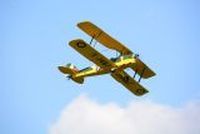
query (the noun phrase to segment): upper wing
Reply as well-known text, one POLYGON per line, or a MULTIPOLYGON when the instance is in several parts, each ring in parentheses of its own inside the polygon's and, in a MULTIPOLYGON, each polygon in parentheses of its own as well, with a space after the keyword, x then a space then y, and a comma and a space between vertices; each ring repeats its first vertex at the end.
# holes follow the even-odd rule
POLYGON ((111 67, 110 68, 115 66, 115 64, 110 60, 100 53, 93 48, 88 44, 81 39, 75 39, 77 40, 73 40, 69 42, 69 45, 79 52, 80 53, 91 61, 93 62, 100 67, 109 67, 107 68, 111 67))
POLYGON ((126 55, 134 53, 132 52, 126 47, 122 44, 110 36, 102 30, 95 25, 88 21, 84 21, 86 22, 77 23, 79 24, 77 26, 86 33, 92 37, 96 40, 101 43, 105 46, 111 49, 113 49, 120 52, 121 54, 126 55))
POLYGON ((148 90, 143 87, 143 86, 138 83, 124 71, 119 71, 121 72, 115 72, 111 74, 112 77, 119 82, 133 93, 138 96, 145 95, 143 94, 148 93, 148 90))
POLYGON ((138 74, 143 78, 148 78, 154 76, 155 74, 148 66, 143 63, 140 59, 136 58, 136 63, 131 65, 130 67, 136 72, 138 73, 136 74, 138 74))

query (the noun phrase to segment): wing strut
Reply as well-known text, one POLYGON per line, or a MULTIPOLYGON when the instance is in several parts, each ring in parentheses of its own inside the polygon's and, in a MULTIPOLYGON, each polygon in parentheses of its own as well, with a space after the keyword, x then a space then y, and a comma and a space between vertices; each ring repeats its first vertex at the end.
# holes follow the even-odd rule
POLYGON ((95 35, 93 36, 92 37, 89 44, 91 45, 95 37, 95 35))
MULTIPOLYGON (((92 45, 92 43, 94 40, 95 38, 95 40, 102 34, 102 30, 98 35, 97 33, 97 36, 94 34, 91 39, 89 44, 92 45)), ((97 43, 97 41, 95 42, 93 47, 95 47, 95 46, 97 43)))
POLYGON ((140 83, 141 79, 142 78, 146 68, 144 67, 142 71, 141 75, 138 81, 138 83, 140 83))
POLYGON ((135 77, 137 73, 137 69, 134 74, 133 78, 135 78, 135 77))

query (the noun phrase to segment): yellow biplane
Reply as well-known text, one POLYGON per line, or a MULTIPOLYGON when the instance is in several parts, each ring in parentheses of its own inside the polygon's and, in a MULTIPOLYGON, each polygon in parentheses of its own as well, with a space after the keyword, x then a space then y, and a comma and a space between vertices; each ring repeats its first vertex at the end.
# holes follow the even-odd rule
POLYGON ((77 51, 88 59, 96 64, 95 66, 88 67, 81 70, 79 70, 72 64, 68 64, 65 66, 59 66, 58 68, 63 74, 67 75, 67 78, 71 79, 80 84, 84 83, 84 78, 89 76, 93 76, 105 74, 111 74, 112 77, 119 82, 133 93, 138 96, 139 96, 143 95, 149 91, 143 87, 143 86, 139 84, 142 77, 143 78, 149 78, 155 75, 155 73, 146 65, 139 59, 138 55, 133 53, 133 52, 116 40, 110 36, 102 30, 95 25, 88 21, 83 22, 77 24, 78 27, 90 36, 92 37, 90 43, 87 43, 81 39, 76 39, 69 42, 69 45, 77 51), (119 56, 109 59, 100 53, 91 46, 93 40, 95 40, 99 42, 105 46, 106 47, 110 49, 118 51, 120 54, 119 56), (127 68, 130 68, 134 70, 134 74, 132 78, 128 73, 123 70, 127 68), (140 76, 138 80, 135 80, 135 76, 138 74, 140 76))

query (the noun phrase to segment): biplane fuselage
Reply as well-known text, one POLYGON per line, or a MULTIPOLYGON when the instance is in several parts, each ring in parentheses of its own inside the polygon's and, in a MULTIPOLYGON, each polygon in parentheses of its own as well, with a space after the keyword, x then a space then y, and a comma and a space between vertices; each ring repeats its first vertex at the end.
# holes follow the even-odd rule
POLYGON ((124 69, 129 67, 135 63, 136 61, 135 57, 132 55, 125 55, 127 56, 122 56, 115 58, 111 58, 111 61, 113 61, 115 65, 115 67, 109 68, 111 67, 105 68, 101 68, 95 65, 90 67, 85 68, 79 71, 78 72, 78 73, 71 76, 71 77, 75 78, 80 77, 84 77, 98 75, 107 74, 112 72, 116 72, 121 70, 125 70, 124 69))
POLYGON ((82 22, 78 24, 78 27, 92 37, 91 42, 87 44, 84 40, 80 39, 76 39, 69 42, 69 45, 89 60, 95 63, 95 65, 90 67, 87 67, 81 70, 77 69, 74 65, 70 64, 68 64, 65 66, 59 66, 58 69, 64 74, 69 75, 67 76, 70 80, 71 79, 80 84, 84 83, 84 78, 86 77, 107 74, 111 74, 112 77, 133 93, 138 96, 140 96, 148 92, 148 90, 143 87, 143 86, 139 84, 142 77, 143 78, 149 78, 155 75, 155 73, 145 64, 137 57, 139 56, 133 53, 133 52, 116 40, 110 36, 102 30, 90 22, 86 21, 87 22, 82 22), (94 39, 102 44, 106 47, 113 50, 117 51, 121 54, 118 57, 109 59, 95 49, 91 46, 93 39, 94 39), (135 72, 134 76, 131 76, 123 70, 127 68, 131 68, 135 72), (140 76, 139 81, 135 80, 135 76, 138 74, 140 76))

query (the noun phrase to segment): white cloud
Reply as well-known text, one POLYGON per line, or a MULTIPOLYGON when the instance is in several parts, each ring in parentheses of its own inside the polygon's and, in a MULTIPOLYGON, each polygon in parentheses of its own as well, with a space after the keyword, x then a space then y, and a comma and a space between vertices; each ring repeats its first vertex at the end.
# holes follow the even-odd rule
POLYGON ((100 104, 92 100, 85 96, 80 96, 70 103, 62 112, 58 120, 54 123, 52 125, 49 131, 50 134, 200 134, 200 103, 191 103, 179 108, 176 108, 160 104, 149 102, 131 102, 130 104, 123 108, 118 105, 114 103, 100 104))

